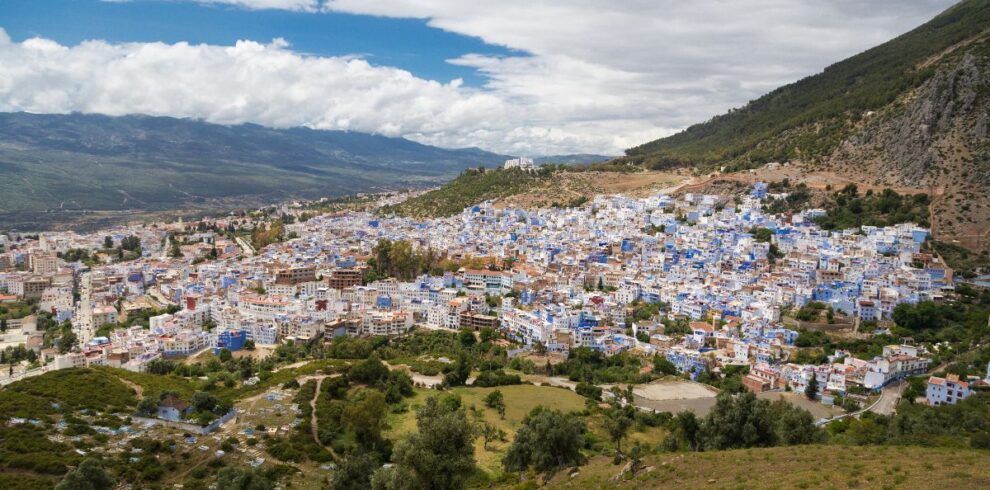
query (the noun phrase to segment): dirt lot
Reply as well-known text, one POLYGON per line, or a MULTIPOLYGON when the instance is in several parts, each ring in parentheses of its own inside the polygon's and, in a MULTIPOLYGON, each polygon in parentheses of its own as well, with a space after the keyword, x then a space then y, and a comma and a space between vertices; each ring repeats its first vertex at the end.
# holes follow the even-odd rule
POLYGON ((685 410, 689 410, 700 416, 705 416, 714 404, 717 393, 715 389, 699 383, 678 379, 664 379, 645 385, 634 386, 634 404, 640 407, 675 413, 685 410))
MULTIPOLYGON (((634 385, 634 404, 639 407, 674 413, 685 410, 690 410, 701 416, 705 415, 714 404, 717 390, 702 384, 675 378, 671 378, 644 385, 634 385)), ((524 381, 546 385, 563 387, 573 390, 577 384, 563 377, 549 377, 541 375, 522 375, 524 381)), ((601 385, 604 390, 610 389, 614 385, 601 385)))
POLYGON ((643 385, 634 386, 634 394, 648 400, 659 401, 685 399, 714 398, 718 391, 704 384, 678 379, 668 379, 670 378, 643 385))

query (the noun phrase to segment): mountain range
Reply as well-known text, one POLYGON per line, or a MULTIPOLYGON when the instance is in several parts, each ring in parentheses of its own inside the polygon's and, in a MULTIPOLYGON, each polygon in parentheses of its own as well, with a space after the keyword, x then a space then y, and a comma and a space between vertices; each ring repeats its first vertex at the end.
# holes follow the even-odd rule
POLYGON ((737 171, 760 167, 769 162, 787 162, 807 172, 830 172, 850 180, 878 186, 925 191, 933 198, 932 213, 935 238, 957 243, 974 251, 990 253, 990 138, 990 0, 969 0, 960 2, 928 22, 892 40, 830 66, 822 72, 777 89, 749 103, 680 132, 627 150, 619 161, 654 168, 693 166, 703 170, 737 171))
MULTIPOLYGON (((274 129, 252 124, 225 126, 196 120, 132 115, 119 117, 85 114, 56 115, 52 114, 0 113, 0 229, 35 229, 75 220, 80 214, 133 210, 150 211, 241 207, 290 198, 308 198, 436 185, 452 178, 468 167, 499 166, 509 157, 477 149, 443 149, 399 138, 353 132, 317 130, 305 128, 274 129)), ((567 162, 590 158, 600 161, 609 157, 569 155, 560 157, 546 157, 546 161, 567 162)))

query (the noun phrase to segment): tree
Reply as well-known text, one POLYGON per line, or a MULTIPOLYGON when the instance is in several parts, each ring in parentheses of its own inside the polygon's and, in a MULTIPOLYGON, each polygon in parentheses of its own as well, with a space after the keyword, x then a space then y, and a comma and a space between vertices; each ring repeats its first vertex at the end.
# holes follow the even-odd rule
POLYGON ((671 420, 671 432, 663 443, 664 449, 670 451, 676 451, 683 447, 693 451, 702 449, 701 432, 701 422, 694 413, 688 410, 683 410, 674 416, 671 420))
POLYGON ((486 342, 490 342, 496 340, 497 336, 495 330, 489 327, 483 327, 480 331, 480 339, 482 343, 486 342))
POLYGON ((339 461, 337 469, 330 478, 329 487, 332 490, 363 490, 371 487, 371 476, 380 465, 368 453, 360 452, 353 452, 339 461))
POLYGON ((153 398, 149 397, 144 397, 139 403, 137 407, 137 413, 142 416, 150 417, 155 415, 158 409, 159 404, 158 401, 153 398))
POLYGON ((488 451, 488 446, 491 441, 502 440, 506 437, 506 432, 493 425, 486 422, 481 425, 479 430, 484 441, 483 446, 488 451))
POLYGON ((183 254, 181 250, 177 241, 173 238, 171 241, 170 250, 169 248, 168 256, 172 258, 182 258, 183 254))
POLYGON ((78 342, 78 338, 76 334, 69 329, 60 338, 58 344, 58 348, 59 352, 63 354, 69 352, 78 342))
POLYGON ((817 396, 819 387, 816 375, 813 374, 807 384, 805 391, 805 396, 810 400, 815 400, 817 396))
POLYGON ((463 488, 467 480, 475 471, 473 442, 476 435, 457 396, 448 395, 444 397, 430 397, 416 415, 418 432, 397 444, 393 456, 394 467, 377 471, 371 482, 374 488, 394 489, 405 488, 426 488, 443 490, 463 488))
POLYGON ((506 408, 503 393, 499 390, 496 389, 487 395, 484 400, 486 406, 495 410, 499 415, 504 420, 506 408))
POLYGON ((197 411, 204 411, 211 412, 216 408, 218 401, 216 397, 204 391, 199 391, 194 393, 190 400, 190 405, 197 411))
POLYGON ((112 249, 113 247, 113 240, 111 236, 105 236, 103 243, 103 248, 106 249, 112 249))
POLYGON ((466 348, 469 348, 475 345, 476 339, 473 331, 468 328, 464 328, 459 333, 459 339, 462 346, 466 348))
POLYGON ((218 356, 220 361, 223 362, 227 362, 231 360, 232 360, 232 353, 229 349, 225 348, 222 348, 219 352, 218 356))
POLYGON ((218 472, 216 488, 219 490, 272 490, 274 486, 272 482, 254 470, 248 468, 234 467, 225 467, 218 472))
POLYGON ((256 346, 254 341, 252 340, 246 340, 243 346, 245 350, 251 351, 255 350, 256 346))
POLYGON ((345 406, 341 419, 346 426, 354 431, 357 439, 365 448, 371 448, 380 441, 387 411, 387 406, 384 395, 379 391, 371 389, 362 389, 354 395, 352 401, 345 406))
POLYGON ((670 361, 664 357, 659 355, 655 355, 653 362, 654 368, 653 372, 656 374, 671 375, 676 375, 677 371, 676 366, 670 361))
POLYGON ((610 438, 615 445, 616 458, 619 458, 621 454, 621 442, 626 436, 634 421, 634 414, 630 415, 629 410, 634 410, 636 409, 628 404, 626 407, 615 407, 606 411, 603 421, 603 425, 610 438))
POLYGON ((8 328, 8 321, 5 317, 4 319, 0 319, 0 332, 5 333, 7 332, 8 328))
POLYGON ((87 458, 81 462, 79 466, 74 470, 69 472, 55 488, 57 490, 111 490, 116 482, 109 476, 97 460, 91 458, 87 458))
POLYGON ((551 472, 562 467, 580 464, 583 460, 580 450, 584 443, 583 435, 586 429, 581 421, 570 415, 566 415, 558 410, 551 410, 540 406, 533 409, 525 418, 503 460, 503 465, 507 471, 520 472, 532 468, 539 472, 551 472))
POLYGON ((460 386, 465 384, 470 375, 472 367, 471 363, 464 351, 460 351, 456 360, 453 369, 444 376, 444 384, 448 386, 460 386))
POLYGON ((363 383, 369 385, 374 385, 385 381, 389 375, 389 370, 380 360, 376 354, 372 354, 368 359, 357 363, 349 370, 348 377, 352 382, 363 383))

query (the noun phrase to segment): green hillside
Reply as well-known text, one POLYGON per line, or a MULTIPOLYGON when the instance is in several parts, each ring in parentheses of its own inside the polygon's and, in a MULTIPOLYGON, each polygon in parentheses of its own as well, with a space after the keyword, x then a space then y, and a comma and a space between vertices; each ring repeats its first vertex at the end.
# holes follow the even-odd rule
POLYGON ((990 22, 990 0, 967 0, 956 5, 927 23, 888 42, 826 68, 823 72, 777 89, 741 107, 669 137, 656 140, 627 150, 623 161, 658 168, 685 165, 713 166, 723 164, 739 168, 795 158, 811 160, 830 154, 844 138, 850 134, 865 113, 884 107, 931 77, 942 62, 975 50, 984 55, 988 52, 986 40, 990 22))
POLYGON ((432 190, 397 205, 383 208, 383 214, 395 214, 420 218, 427 217, 450 216, 458 213, 467 207, 488 200, 509 196, 527 191, 547 178, 547 172, 532 173, 517 169, 476 170, 468 169, 454 180, 440 188, 432 190))

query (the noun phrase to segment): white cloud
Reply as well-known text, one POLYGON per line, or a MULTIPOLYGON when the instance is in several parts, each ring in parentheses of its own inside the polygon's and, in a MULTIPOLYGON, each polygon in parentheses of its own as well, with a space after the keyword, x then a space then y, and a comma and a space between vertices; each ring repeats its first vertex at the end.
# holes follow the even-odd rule
POLYGON ((317 12, 323 9, 324 0, 191 0, 197 3, 208 4, 227 5, 256 10, 273 9, 307 12, 317 12))
POLYGON ((525 55, 504 57, 467 54, 449 62, 478 69, 488 80, 482 89, 465 88, 459 80, 445 84, 422 79, 402 70, 371 65, 354 57, 314 57, 293 52, 282 39, 265 44, 245 40, 231 46, 150 43, 109 44, 98 40, 67 47, 41 38, 12 43, 0 34, 0 111, 142 113, 200 118, 221 123, 253 122, 280 127, 298 125, 377 132, 449 147, 474 146, 512 154, 599 152, 611 154, 706 119, 907 30, 947 7, 951 0, 878 1, 838 0, 665 1, 635 0, 605 3, 588 0, 469 2, 453 0, 193 0, 256 9, 278 8, 299 11, 329 10, 349 13, 426 19, 431 26, 522 51, 525 55))

